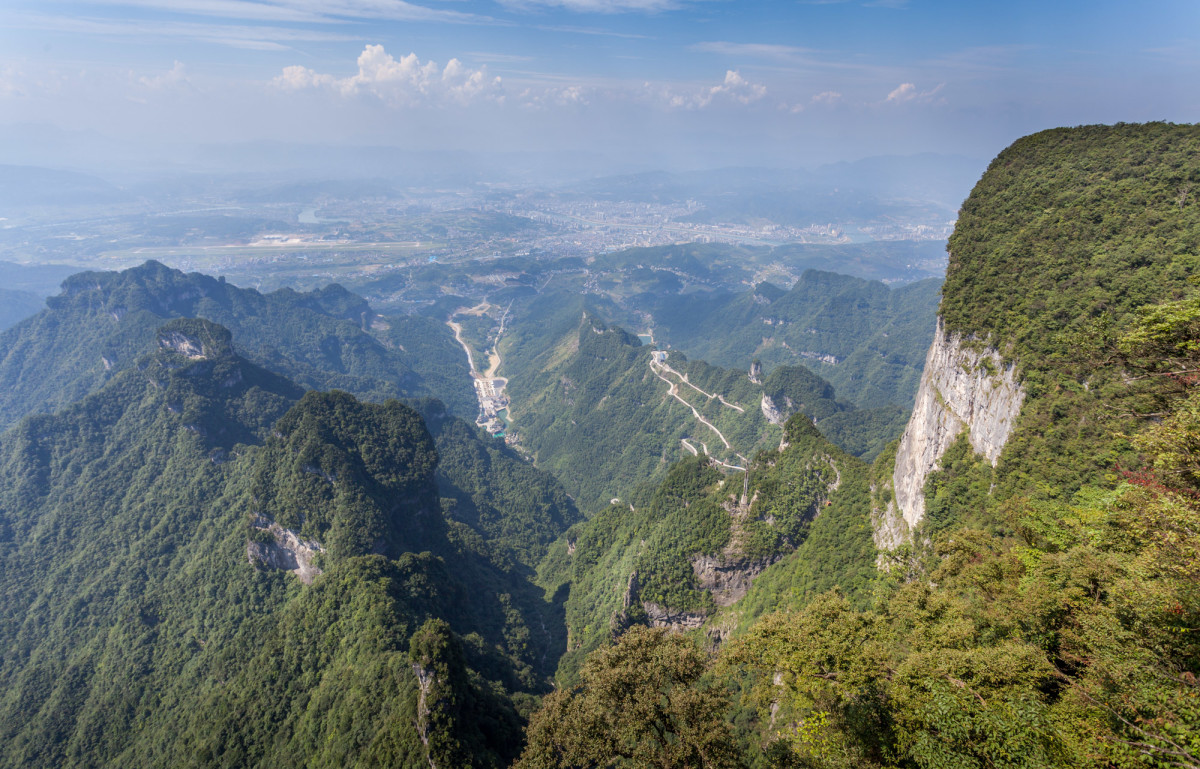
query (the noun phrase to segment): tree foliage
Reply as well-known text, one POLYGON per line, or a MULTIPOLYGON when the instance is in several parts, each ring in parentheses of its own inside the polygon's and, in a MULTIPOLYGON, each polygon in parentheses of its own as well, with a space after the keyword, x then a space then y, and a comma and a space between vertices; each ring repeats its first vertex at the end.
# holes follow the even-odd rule
POLYGON ((124 272, 84 272, 64 280, 62 294, 48 299, 46 309, 0 334, 0 424, 10 425, 28 413, 54 411, 98 389, 102 384, 137 360, 166 319, 202 317, 231 329, 236 349, 245 357, 308 388, 345 390, 371 400, 410 396, 437 396, 462 415, 474 415, 475 404, 465 360, 446 327, 428 319, 378 319, 364 300, 335 284, 306 294, 285 288, 265 295, 198 273, 186 274, 152 261, 124 272))
POLYGON ((505 766, 519 753, 521 720, 516 705, 543 691, 560 639, 542 628, 554 611, 510 553, 472 528, 442 515, 435 473, 438 452, 418 413, 394 401, 370 405, 343 393, 312 393, 235 355, 228 331, 202 319, 175 319, 157 332, 159 347, 65 412, 28 417, 0 440, 0 766, 427 766, 432 754, 446 765, 505 766), (324 550, 315 556, 322 573, 309 585, 255 557, 254 546, 277 546, 266 522, 286 526, 324 550), (421 740, 416 727, 423 685, 410 657, 410 639, 430 618, 444 621, 419 637, 417 654, 446 704, 421 740))
POLYGON ((596 652, 582 668, 579 685, 557 691, 545 698, 541 709, 531 717, 526 748, 516 766, 522 769, 551 769, 555 767, 645 767, 713 769, 744 766, 723 715, 729 701, 720 687, 704 679, 711 660, 687 638, 637 626, 624 634, 614 646, 596 652))

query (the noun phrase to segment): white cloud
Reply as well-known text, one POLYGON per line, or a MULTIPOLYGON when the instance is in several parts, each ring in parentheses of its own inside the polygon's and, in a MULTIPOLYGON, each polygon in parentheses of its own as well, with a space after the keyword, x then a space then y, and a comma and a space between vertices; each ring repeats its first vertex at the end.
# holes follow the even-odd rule
POLYGON ((151 90, 163 90, 171 88, 190 85, 184 66, 181 62, 175 61, 173 67, 165 73, 155 76, 144 76, 138 79, 142 85, 151 90))
POLYGON ((483 98, 502 102, 503 96, 500 77, 488 77, 486 68, 474 69, 465 66, 457 59, 452 59, 442 68, 432 61, 421 62, 414 52, 398 59, 387 53, 382 45, 367 45, 357 59, 358 73, 344 78, 317 72, 299 65, 286 67, 273 81, 274 85, 285 90, 302 90, 327 87, 347 97, 363 94, 371 94, 390 104, 401 105, 450 101, 464 104, 483 98))
POLYGON ((509 7, 520 9, 528 9, 539 6, 560 8, 581 13, 599 13, 606 14, 630 12, 654 13, 675 10, 683 6, 678 0, 499 0, 509 7))
POLYGON ((738 71, 728 70, 724 82, 720 85, 712 87, 709 91, 710 99, 725 96, 733 99, 743 104, 747 104, 765 97, 767 90, 764 85, 751 83, 741 76, 738 71))
POLYGON ((429 8, 400 0, 104 0, 82 0, 91 5, 101 7, 129 7, 168 12, 174 14, 254 21, 314 23, 341 19, 376 19, 465 23, 488 20, 468 13, 429 8))
POLYGON ((338 79, 331 75, 323 75, 300 65, 293 65, 284 68, 281 74, 272 81, 274 85, 285 90, 298 90, 326 86, 334 86, 338 79))
POLYGON ((825 91, 814 95, 810 101, 815 104, 820 104, 831 105, 842 101, 842 94, 835 91, 825 91))
POLYGON ((690 90, 675 90, 675 87, 663 87, 647 83, 643 86, 652 98, 674 109, 703 109, 719 102, 733 102, 745 105, 761 100, 767 93, 766 86, 748 81, 736 70, 728 70, 723 81, 719 85, 690 90))
POLYGON ((916 97, 917 93, 914 83, 903 83, 888 94, 885 101, 899 103, 909 101, 916 97))
MULTIPOLYGON (((941 83, 929 91, 919 91, 914 83, 903 83, 890 92, 886 98, 886 102, 898 104, 912 102, 931 104, 935 101, 934 97, 942 90, 945 84, 941 83)), ((936 100, 941 104, 945 100, 936 100)))

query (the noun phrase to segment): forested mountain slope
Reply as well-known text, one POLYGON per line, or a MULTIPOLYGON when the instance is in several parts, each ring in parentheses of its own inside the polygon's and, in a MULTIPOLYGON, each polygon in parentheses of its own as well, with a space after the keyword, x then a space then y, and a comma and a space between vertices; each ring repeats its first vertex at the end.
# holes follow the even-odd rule
POLYGON ((284 289, 265 295, 199 273, 185 274, 152 261, 121 273, 82 273, 64 280, 62 294, 47 299, 47 309, 0 334, 0 425, 8 425, 28 413, 54 411, 94 390, 133 361, 166 318, 203 316, 232 330, 239 351, 253 361, 285 375, 306 387, 343 389, 376 401, 388 397, 437 396, 463 416, 474 416, 475 402, 463 353, 444 326, 428 318, 379 318, 362 299, 335 285, 306 294, 284 289))
POLYGON ((717 365, 743 368, 758 358, 770 369, 778 365, 804 363, 831 383, 843 398, 861 407, 877 407, 889 404, 907 407, 912 400, 931 335, 940 282, 929 279, 891 289, 880 282, 808 269, 788 291, 766 282, 745 293, 710 292, 644 297, 647 310, 653 317, 656 340, 717 365))
MULTIPOLYGON (((1194 286, 1200 242, 1200 208, 1191 192, 1200 180, 1200 127, 1153 124, 1056 129, 1021 139, 998 157, 968 199, 954 235, 939 327, 905 437, 872 468, 868 485, 876 513, 912 502, 911 468, 924 466, 916 489, 925 507, 884 558, 871 589, 834 591, 791 604, 743 629, 707 665, 689 658, 663 637, 638 631, 588 662, 581 684, 553 696, 532 721, 524 766, 569 766, 588 754, 588 743, 575 734, 615 735, 619 746, 641 738, 637 717, 607 716, 595 705, 611 695, 608 683, 625 680, 631 705, 644 701, 635 681, 663 681, 655 729, 669 740, 639 742, 645 756, 712 747, 715 766, 892 767, 1200 767, 1200 464, 1196 459, 1200 438, 1200 294, 1194 286), (728 706, 730 734, 710 714, 728 706), (624 664, 637 661, 642 671, 630 679, 624 664), (735 739, 742 751, 724 750, 735 739)), ((763 573, 752 589, 780 594, 763 573)))
POLYGON ((362 299, 334 285, 307 294, 284 289, 265 295, 199 273, 187 274, 150 262, 122 273, 81 273, 64 280, 62 295, 48 299, 49 308, 0 336, 0 382, 0 423, 68 405, 134 364, 165 318, 192 314, 229 324, 235 348, 251 360, 308 388, 342 388, 368 400, 405 396, 422 411, 446 460, 439 465, 436 479, 453 515, 469 522, 480 522, 490 538, 499 537, 531 568, 560 531, 577 519, 578 513, 557 482, 459 419, 474 416, 477 406, 463 352, 443 324, 420 316, 376 316, 362 299))
POLYGON ((620 327, 604 323, 586 298, 565 303, 560 296, 548 295, 526 305, 501 343, 512 421, 508 436, 565 484, 586 511, 597 511, 613 498, 634 498, 638 485, 661 480, 670 465, 682 457, 706 454, 730 469, 745 468, 757 451, 777 445, 783 424, 793 413, 803 413, 855 455, 873 458, 899 431, 905 414, 897 408, 858 409, 838 398, 831 384, 801 365, 778 366, 765 375, 757 364, 741 370, 723 368, 643 343, 620 327))
POLYGON ((364 404, 345 393, 311 393, 235 355, 228 331, 207 321, 179 318, 157 329, 157 351, 144 355, 92 395, 56 415, 30 416, 0 439, 0 763, 11 766, 343 766, 357 762, 403 766, 504 766, 521 744, 513 692, 538 692, 556 657, 550 607, 495 538, 443 515, 434 474, 439 455, 419 413, 396 402, 364 404))
POLYGON ((656 351, 618 327, 606 325, 581 304, 572 312, 562 312, 558 325, 541 326, 536 337, 517 328, 504 349, 513 423, 510 432, 541 466, 560 478, 586 511, 601 509, 611 498, 629 498, 639 484, 661 479, 671 464, 684 456, 709 455, 729 468, 744 468, 758 450, 778 444, 781 424, 791 413, 802 411, 817 420, 846 412, 850 407, 837 401, 830 385, 803 369, 783 369, 763 382, 754 382, 747 372, 719 368, 672 353, 656 351))
POLYGON ((799 414, 788 420, 780 446, 759 453, 747 473, 728 472, 703 455, 678 462, 640 505, 615 504, 573 528, 551 550, 540 570, 540 579, 553 592, 568 584, 570 596, 565 605, 569 650, 559 667, 560 680, 570 682, 585 654, 619 636, 628 627, 637 623, 686 631, 704 627, 707 635, 720 640, 775 606, 803 602, 819 592, 838 586, 864 601, 874 573, 875 549, 871 540, 867 467, 823 438, 805 415, 799 414))
MULTIPOLYGON (((1200 244, 1200 211, 1190 191, 1197 181, 1197 128, 1153 124, 1051 130, 1022 139, 997 157, 966 203, 951 242, 952 255, 941 308, 943 324, 936 346, 942 359, 917 400, 929 406, 924 422, 917 415, 900 447, 895 484, 907 512, 925 502, 932 527, 948 526, 950 496, 984 484, 995 489, 966 506, 988 505, 1014 496, 1055 497, 1098 482, 1117 467, 1137 467, 1139 454, 1127 438, 1161 413, 1162 383, 1187 390, 1186 366, 1174 372, 1139 372, 1153 363, 1121 338, 1152 305, 1190 297, 1200 244), (946 429, 937 445, 922 446, 922 436, 937 419, 969 428, 960 439, 973 450, 958 449, 928 490, 923 475, 958 432, 946 429), (996 396, 972 406, 955 393, 976 390, 996 396), (914 472, 921 481, 921 500, 908 491, 914 472), (956 385, 949 384, 956 371, 972 372, 956 385), (1012 393, 1001 409, 1001 389, 1012 393)), ((1153 335, 1139 344, 1157 344, 1153 335)))
MULTIPOLYGON (((517 445, 537 458, 536 468, 432 399, 367 403, 346 392, 305 392, 345 381, 367 397, 435 392, 408 355, 402 323, 378 329, 358 298, 339 290, 262 296, 148 265, 130 273, 76 276, 48 310, 2 337, 8 421, 34 410, 0 436, 0 764, 7 766, 523 766, 664 766, 916 769, 983 767, 1200 767, 1200 256, 1200 127, 1155 124, 1051 130, 1018 141, 995 160, 962 209, 933 340, 904 437, 884 448, 879 437, 901 420, 897 407, 854 411, 823 378, 799 366, 727 369, 641 344, 584 297, 573 304, 527 286, 512 294, 518 322, 500 337, 517 445), (168 315, 224 311, 252 344, 210 321, 168 315), (870 467, 829 440, 879 459, 870 467), (100 369, 68 367, 101 354, 100 369), (264 318, 290 328, 252 329, 264 318)), ((920 314, 894 327, 896 291, 812 272, 789 293, 766 284, 727 301, 726 328, 766 327, 759 308, 778 308, 784 331, 841 343, 821 317, 863 324, 852 335, 875 357, 920 314)), ((860 383, 880 394, 915 369, 909 353, 876 369, 860 383)))

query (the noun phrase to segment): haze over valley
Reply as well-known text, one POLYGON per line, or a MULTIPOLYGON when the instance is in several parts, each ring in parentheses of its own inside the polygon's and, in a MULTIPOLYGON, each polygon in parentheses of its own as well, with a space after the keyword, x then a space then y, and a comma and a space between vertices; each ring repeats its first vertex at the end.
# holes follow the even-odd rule
POLYGON ((1200 768, 1200 96, 1194 3, 966 3, 908 0, 735 3, 718 0, 60 0, 15 0, 0 16, 0 767, 431 767, 750 769, 1200 768))

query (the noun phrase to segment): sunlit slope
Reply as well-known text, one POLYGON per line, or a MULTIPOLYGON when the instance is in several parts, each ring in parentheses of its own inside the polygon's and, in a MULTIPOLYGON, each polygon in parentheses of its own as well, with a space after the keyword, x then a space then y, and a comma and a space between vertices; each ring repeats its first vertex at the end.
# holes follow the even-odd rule
POLYGON ((149 261, 143 266, 118 273, 81 273, 65 280, 61 295, 47 299, 48 308, 0 335, 0 424, 11 424, 25 414, 55 410, 94 390, 133 361, 165 319, 176 317, 205 317, 232 330, 239 351, 253 361, 285 375, 306 387, 344 389, 373 400, 403 396, 437 396, 465 415, 474 414, 474 399, 462 353, 444 327, 430 319, 402 318, 392 319, 377 317, 363 299, 335 285, 306 294, 284 289, 266 295, 197 273, 186 274, 149 261))
POLYGON ((810 367, 835 386, 840 396, 861 407, 876 407, 889 404, 908 407, 915 390, 933 330, 939 283, 933 278, 893 288, 880 282, 808 269, 788 291, 766 282, 745 293, 699 292, 653 298, 650 307, 657 338, 694 356, 722 366, 745 367, 759 359, 768 367, 799 363, 810 367))
POLYGON ((560 666, 559 680, 571 680, 586 653, 613 640, 633 623, 684 630, 702 629, 709 638, 721 640, 772 608, 803 605, 820 592, 839 586, 858 600, 866 600, 874 577, 875 549, 871 539, 868 467, 824 439, 802 414, 789 419, 780 446, 759 453, 747 473, 725 471, 710 458, 696 457, 677 462, 641 505, 615 504, 571 529, 551 550, 540 570, 540 579, 551 589, 568 583, 570 596, 565 605, 569 652, 560 666))
POLYGON ((396 402, 365 404, 344 393, 310 393, 234 354, 227 331, 206 321, 176 320, 157 331, 158 347, 94 394, 57 415, 30 417, 0 438, 0 762, 8 766, 253 765, 342 766, 359 762, 404 766, 453 765, 505 766, 519 748, 519 721, 509 697, 513 692, 542 690, 541 676, 558 642, 545 617, 550 608, 499 544, 486 545, 477 530, 443 516, 435 475, 439 455, 419 413, 396 402))
POLYGON ((508 351, 509 392, 512 399, 513 435, 541 466, 555 474, 578 500, 583 511, 597 510, 613 498, 625 496, 639 483, 662 475, 670 463, 687 455, 706 454, 729 466, 742 466, 758 448, 778 443, 779 428, 769 422, 760 407, 762 390, 743 373, 714 370, 706 366, 690 364, 678 356, 657 355, 621 328, 608 326, 586 313, 542 354, 525 356, 513 346, 508 351))

